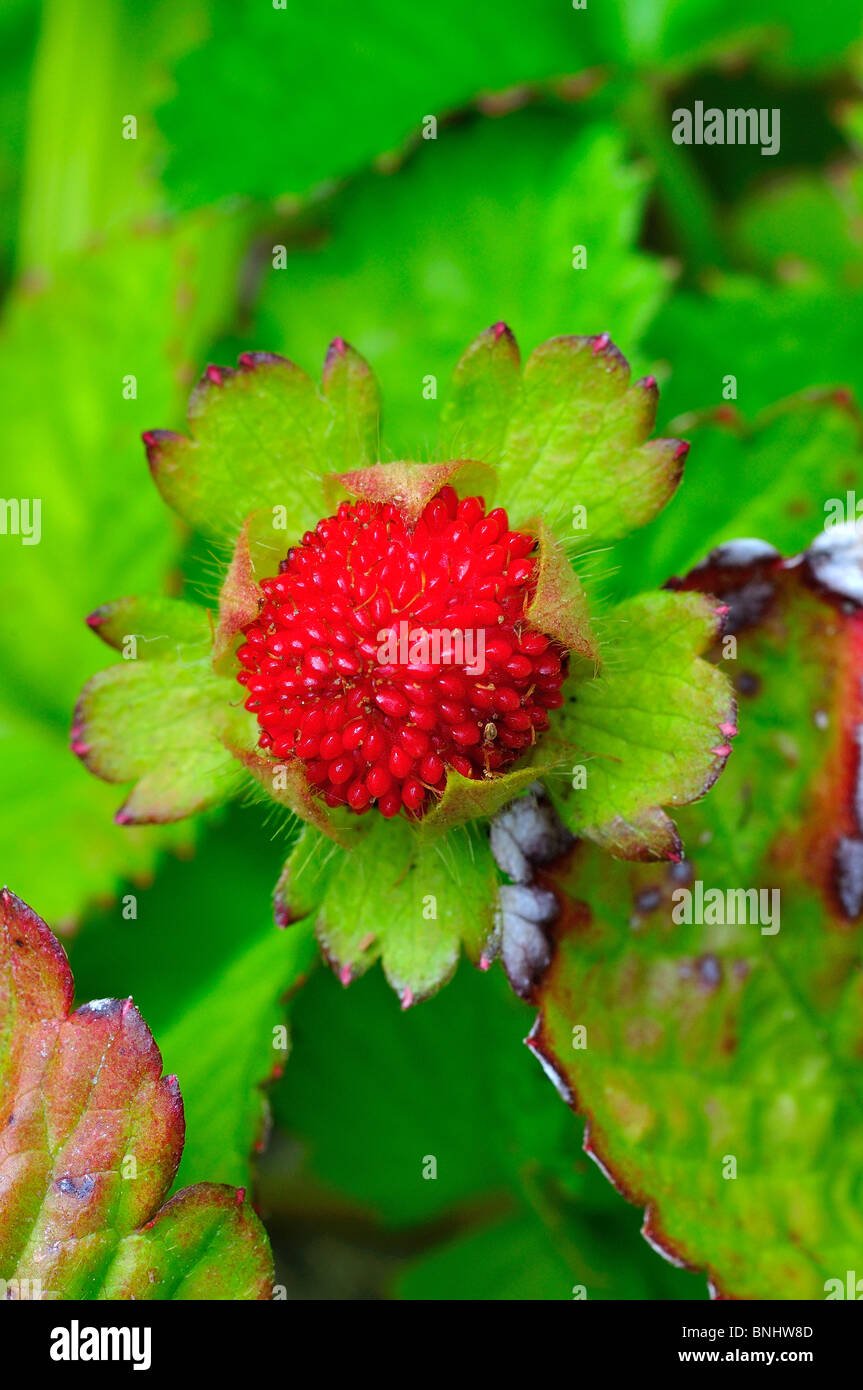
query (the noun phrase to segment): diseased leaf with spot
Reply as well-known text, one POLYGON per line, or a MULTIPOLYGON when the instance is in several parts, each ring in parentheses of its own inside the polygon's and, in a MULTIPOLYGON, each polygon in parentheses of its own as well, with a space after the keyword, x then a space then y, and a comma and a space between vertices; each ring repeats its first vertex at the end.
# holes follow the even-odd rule
MULTIPOLYGON (((722 663, 734 672, 741 708, 739 746, 709 798, 679 815, 688 860, 668 868, 609 866, 585 843, 551 877, 564 903, 555 958, 536 996, 542 1012, 532 1044, 561 1076, 590 1125, 586 1143, 629 1199, 646 1208, 645 1233, 671 1255, 705 1272, 721 1296, 819 1299, 855 1265, 863 1234, 858 1178, 863 1157, 863 1092, 858 1079, 863 1007, 859 984, 863 911, 863 832, 858 788, 863 710, 863 621, 857 605, 817 589, 811 560, 786 566, 778 556, 747 566, 733 560, 733 552, 690 574, 687 587, 710 589, 728 604, 738 643, 736 659, 722 663), (699 882, 706 906, 683 918, 699 882), (586 1028, 586 1047, 573 1050, 573 1026, 586 1028)), ((853 577, 860 558, 852 552, 845 560, 845 578, 853 577)))
POLYGON ((6 888, 0 895, 0 1277, 13 1289, 41 1299, 263 1299, 272 1295, 272 1265, 264 1231, 240 1190, 211 1184, 188 1188, 160 1208, 179 1164, 184 1138, 183 1106, 176 1077, 162 1077, 162 1059, 149 1030, 131 1000, 102 999, 70 1012, 74 985, 64 952, 45 924, 6 888))

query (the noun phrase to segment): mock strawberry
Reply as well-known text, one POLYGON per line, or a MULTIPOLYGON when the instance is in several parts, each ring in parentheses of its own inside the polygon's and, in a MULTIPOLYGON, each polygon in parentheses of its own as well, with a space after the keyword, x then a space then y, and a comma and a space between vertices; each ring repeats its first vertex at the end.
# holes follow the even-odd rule
POLYGON ((606 335, 556 338, 538 346, 523 367, 513 334, 497 322, 467 347, 454 371, 436 454, 424 463, 405 457, 382 460, 380 393, 368 364, 341 338, 330 344, 319 385, 294 364, 270 353, 242 353, 237 370, 209 367, 190 399, 189 434, 147 431, 147 457, 160 493, 190 526, 231 551, 213 612, 179 598, 121 598, 90 615, 92 629, 124 658, 89 681, 76 708, 72 747, 97 776, 132 785, 116 817, 125 826, 176 820, 257 793, 278 809, 292 845, 274 899, 279 924, 313 916, 324 954, 344 983, 356 978, 379 958, 404 1007, 430 995, 455 971, 461 946, 479 968, 488 968, 506 932, 487 823, 533 783, 542 780, 569 833, 631 859, 681 858, 681 839, 666 809, 702 796, 726 761, 734 707, 725 677, 698 655, 716 639, 719 614, 702 596, 661 593, 630 600, 606 617, 600 642, 579 562, 651 520, 678 486, 686 447, 679 439, 650 439, 659 394, 653 377, 632 382, 628 363, 606 335), (656 721, 664 706, 675 709, 671 736, 656 721))
POLYGON ((243 629, 238 680, 247 687, 246 708, 255 714, 261 729, 259 744, 276 758, 299 757, 308 780, 330 807, 345 806, 359 814, 374 806, 385 816, 419 815, 443 792, 449 768, 472 780, 491 776, 512 764, 548 726, 548 711, 560 706, 567 662, 564 648, 528 623, 525 614, 536 588, 536 537, 511 529, 503 508, 487 512, 482 497, 459 498, 454 488, 446 485, 427 503, 414 524, 395 503, 345 502, 288 552, 276 576, 261 581, 260 615, 243 629))

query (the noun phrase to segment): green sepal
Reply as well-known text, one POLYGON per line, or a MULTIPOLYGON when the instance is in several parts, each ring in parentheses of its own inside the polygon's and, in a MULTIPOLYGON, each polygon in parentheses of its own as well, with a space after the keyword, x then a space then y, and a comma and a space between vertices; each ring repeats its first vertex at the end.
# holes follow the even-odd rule
POLYGON ((238 668, 234 655, 237 636, 243 628, 257 617, 263 596, 259 586, 262 579, 276 575, 291 543, 281 528, 282 516, 277 510, 260 509, 246 518, 241 529, 219 596, 218 618, 213 645, 213 662, 217 671, 236 672, 238 668))
POLYGON ((480 334, 463 353, 453 373, 450 394, 443 408, 441 422, 441 441, 445 450, 456 456, 482 459, 495 466, 500 463, 510 414, 521 383, 521 364, 520 353, 514 335, 505 323, 497 323, 480 334))
POLYGON ((443 793, 417 824, 417 832, 424 840, 429 841, 471 821, 493 816, 504 806, 520 795, 544 773, 546 767, 533 764, 478 779, 464 777, 453 768, 448 769, 443 793))
POLYGON ((594 680, 565 689, 566 700, 537 752, 566 764, 562 772, 549 778, 549 787, 568 828, 599 843, 616 856, 633 859, 678 858, 682 848, 672 821, 662 808, 686 804, 705 794, 721 771, 730 752, 729 738, 736 732, 734 697, 725 675, 700 657, 719 635, 722 616, 715 603, 703 595, 660 592, 632 599, 615 610, 611 618, 619 630, 613 659, 594 680))
POLYGON ((496 485, 496 474, 484 462, 461 458, 444 462, 424 463, 403 460, 376 464, 371 467, 336 475, 327 482, 327 497, 332 504, 346 493, 353 498, 361 497, 375 504, 393 503, 402 509, 411 523, 415 522, 428 502, 446 485, 457 487, 463 497, 481 493, 487 498, 493 495, 496 485))
POLYGON ((678 486, 688 445, 678 439, 649 439, 656 417, 658 390, 652 377, 630 384, 630 366, 606 334, 590 337, 558 337, 541 344, 527 360, 521 378, 516 378, 517 349, 505 325, 496 325, 471 344, 455 370, 454 397, 444 412, 445 442, 490 450, 499 475, 499 488, 513 526, 541 513, 557 537, 590 549, 618 538, 651 520, 666 504, 678 486))
POLYGON ((572 655, 598 666, 600 659, 600 647, 591 625, 589 600, 582 584, 562 546, 542 520, 526 527, 536 532, 539 542, 538 570, 534 595, 527 607, 525 616, 532 627, 556 640, 572 655))
POLYGON ((212 641, 212 622, 210 613, 202 607, 175 598, 155 596, 128 597, 102 605, 87 617, 87 624, 101 640, 116 650, 127 653, 133 638, 137 659, 150 660, 166 658, 180 661, 194 659, 209 647, 212 641))
POLYGON ((210 366, 191 395, 188 416, 191 438, 159 429, 144 435, 151 472, 166 502, 197 530, 224 538, 236 535, 246 515, 260 508, 284 508, 286 534, 297 539, 320 520, 323 505, 321 483, 326 474, 374 461, 378 451, 379 407, 377 387, 366 363, 353 349, 337 338, 327 354, 322 390, 290 360, 267 353, 243 353, 237 370, 210 366))
POLYGON ((275 916, 282 926, 312 914, 320 946, 342 983, 348 984, 381 958, 386 977, 405 1008, 435 993, 453 975, 462 943, 471 961, 485 968, 490 958, 499 877, 484 830, 476 825, 459 827, 443 838, 430 841, 418 833, 415 826, 400 818, 387 821, 380 816, 367 820, 363 835, 346 854, 313 829, 305 828, 285 866, 275 894, 275 916))
POLYGON ((242 783, 242 769, 222 741, 222 730, 230 715, 234 692, 232 682, 214 674, 206 656, 190 662, 166 658, 151 661, 129 660, 96 674, 84 687, 76 707, 70 745, 92 773, 111 783, 136 783, 115 818, 119 824, 170 822, 223 803, 236 794, 242 783))

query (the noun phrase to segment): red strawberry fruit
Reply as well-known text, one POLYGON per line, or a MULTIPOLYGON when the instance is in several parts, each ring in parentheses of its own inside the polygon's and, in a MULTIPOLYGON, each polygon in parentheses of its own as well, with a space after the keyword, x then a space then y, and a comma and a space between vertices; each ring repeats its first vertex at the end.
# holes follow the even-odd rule
POLYGON ((330 807, 345 806, 360 814, 375 806, 386 818, 405 811, 418 817, 444 789, 449 768, 474 780, 503 770, 525 752, 548 725, 548 711, 561 705, 567 655, 561 645, 531 626, 525 615, 536 588, 536 538, 511 529, 502 507, 487 513, 482 497, 459 498, 454 488, 446 485, 426 505, 413 525, 396 503, 345 502, 287 553, 277 576, 262 581, 260 615, 243 629, 238 680, 248 689, 246 708, 255 713, 262 732, 258 743, 279 759, 294 755, 304 762, 308 780, 330 807))

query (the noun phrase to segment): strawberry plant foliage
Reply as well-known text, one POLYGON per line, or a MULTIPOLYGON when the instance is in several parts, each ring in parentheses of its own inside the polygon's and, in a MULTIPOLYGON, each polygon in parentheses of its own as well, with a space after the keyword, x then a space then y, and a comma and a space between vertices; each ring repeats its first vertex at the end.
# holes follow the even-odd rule
POLYGON ((314 912, 324 950, 343 979, 351 979, 379 956, 404 1005, 426 996, 452 974, 461 942, 477 964, 488 964, 499 946, 493 908, 496 874, 482 823, 539 777, 548 779, 569 827, 630 858, 680 855, 679 840, 664 809, 701 796, 721 769, 733 729, 730 690, 698 654, 714 634, 715 618, 705 600, 671 594, 596 620, 572 556, 651 521, 678 485, 686 447, 680 440, 650 440, 658 399, 652 377, 631 384, 629 366, 607 336, 554 339, 538 347, 523 366, 511 331, 497 323, 470 345, 458 365, 442 426, 441 462, 381 461, 379 393, 368 365, 340 338, 328 350, 321 388, 294 364, 268 353, 244 353, 236 371, 210 366, 191 399, 188 436, 154 429, 143 436, 153 476, 164 497, 189 524, 234 545, 214 615, 180 602, 120 600, 90 616, 92 629, 127 658, 87 684, 76 711, 72 747, 98 776, 134 785, 117 817, 125 825, 173 820, 221 802, 251 784, 308 825, 282 878, 276 907, 283 921, 314 912), (574 765, 588 764, 589 797, 570 794, 574 765), (356 884, 362 885, 363 913, 349 905, 356 884))
MULTIPOLYGON (((603 326, 640 361, 639 346, 668 290, 669 266, 637 246, 651 184, 647 164, 630 162, 621 130, 595 120, 579 128, 576 136, 563 110, 532 106, 499 120, 452 126, 444 139, 418 150, 393 179, 370 174, 347 183, 336 198, 319 207, 320 226, 314 253, 290 254, 285 271, 269 273, 262 284, 255 322, 256 338, 296 361, 313 362, 320 354, 320 323, 337 323, 349 342, 374 345, 374 366, 385 404, 387 457, 414 457, 420 440, 426 458, 452 369, 479 326, 511 313, 521 343, 539 343, 575 324, 603 326), (561 238, 577 225, 580 241, 593 248, 590 276, 574 276, 569 258, 560 256, 561 238), (440 399, 427 399, 417 386, 433 375, 440 399)), ((441 434, 439 457, 459 456, 464 452, 451 432, 441 434)))
MULTIPOLYGON (((141 230, 130 243, 118 236, 65 262, 37 294, 22 282, 6 297, 0 351, 6 438, 2 495, 7 498, 38 494, 42 511, 42 541, 4 559, 0 638, 4 677, 0 706, 0 859, 15 866, 15 881, 24 896, 37 901, 59 930, 79 921, 86 905, 115 891, 120 880, 152 873, 158 847, 190 841, 190 827, 174 827, 155 834, 121 832, 110 823, 110 789, 87 777, 67 754, 69 708, 92 666, 80 641, 80 616, 104 598, 154 588, 177 558, 178 536, 165 526, 157 495, 133 484, 141 468, 135 434, 148 423, 148 411, 175 415, 215 323, 224 314, 236 262, 247 231, 247 218, 206 214, 166 228, 141 230), (114 391, 118 359, 129 363, 150 388, 132 400, 114 391), (44 788, 49 788, 54 839, 51 875, 45 875, 41 849, 45 817, 44 788), (25 655, 24 617, 54 635, 25 655), (56 584, 57 556, 63 555, 64 583, 56 584), (132 247, 139 275, 127 273, 132 247)), ((67 234, 67 207, 56 218, 67 234)), ((52 13, 46 27, 62 22, 52 13)))
POLYGON ((860 769, 863 657, 861 540, 854 526, 824 532, 803 556, 786 562, 768 545, 749 541, 720 548, 678 585, 693 597, 702 589, 725 600, 729 630, 739 641, 735 666, 744 735, 728 770, 704 805, 680 814, 690 855, 671 867, 610 865, 584 842, 544 880, 561 891, 562 914, 554 959, 535 996, 542 1009, 530 1043, 556 1077, 565 1097, 588 1119, 584 1145, 626 1196, 645 1207, 644 1233, 664 1253, 708 1274, 719 1295, 742 1298, 819 1298, 860 1259, 859 1171, 863 1157, 863 1104, 857 1072, 863 1021, 859 983, 863 880, 860 769), (574 1046, 575 1026, 586 1029, 586 1047, 574 1046))
POLYGON ((159 117, 174 146, 165 179, 180 203, 214 202, 239 190, 260 195, 301 194, 328 180, 341 180, 384 152, 401 149, 418 138, 422 112, 445 113, 473 105, 479 93, 506 93, 544 83, 552 87, 561 74, 615 75, 619 82, 637 82, 645 69, 679 78, 717 54, 758 56, 766 66, 821 68, 858 37, 857 15, 851 5, 841 2, 818 14, 803 0, 754 15, 746 0, 710 0, 690 7, 663 0, 643 8, 630 4, 574 8, 551 0, 536 0, 527 25, 519 0, 498 0, 491 14, 486 4, 467 9, 455 0, 440 0, 435 30, 391 0, 375 0, 359 11, 347 0, 332 0, 324 25, 313 11, 269 6, 215 6, 210 40, 180 61, 178 89, 159 117), (214 143, 208 119, 232 111, 232 122, 214 143), (339 108, 339 97, 350 90, 355 118, 346 130, 339 108), (260 131, 279 128, 277 147, 260 139, 260 131), (261 81, 261 51, 268 56, 267 82, 261 81), (370 43, 369 35, 386 33, 387 43, 370 43), (286 90, 293 95, 287 106, 281 98, 286 90), (494 45, 488 40, 493 17, 494 45), (448 41, 457 32, 458 46, 448 41))
POLYGON ((205 1182, 182 1190, 162 1206, 180 1161, 184 1136, 183 1106, 176 1077, 162 1077, 162 1060, 150 1032, 131 1000, 102 999, 70 1012, 74 985, 64 952, 43 921, 5 888, 0 895, 0 1275, 8 1293, 48 1299, 261 1299, 272 1295, 271 1261, 264 1231, 240 1189, 205 1182))

